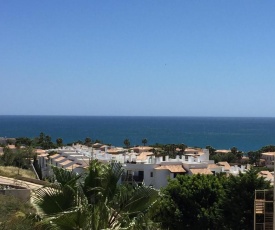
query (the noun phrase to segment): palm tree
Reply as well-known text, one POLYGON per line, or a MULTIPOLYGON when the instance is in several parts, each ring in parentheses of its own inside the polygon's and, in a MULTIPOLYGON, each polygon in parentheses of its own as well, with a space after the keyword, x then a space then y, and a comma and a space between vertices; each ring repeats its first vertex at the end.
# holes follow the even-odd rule
POLYGON ((50 224, 50 228, 63 229, 89 229, 93 230, 106 229, 122 229, 131 226, 137 225, 149 208, 156 200, 158 196, 158 192, 153 188, 142 186, 138 186, 134 187, 126 184, 118 184, 123 172, 122 165, 115 163, 107 165, 101 163, 95 160, 91 162, 88 173, 84 175, 80 176, 59 168, 54 169, 55 176, 57 183, 51 187, 42 188, 35 193, 35 202, 43 211, 47 215, 42 222, 45 226, 50 224))
POLYGON ((63 139, 61 138, 57 138, 56 141, 58 147, 62 146, 63 144, 63 139))
POLYGON ((147 140, 145 137, 143 140, 142 138, 142 142, 144 146, 146 145, 148 141, 147 140))
POLYGON ((124 144, 126 147, 127 148, 131 147, 130 146, 130 140, 128 138, 124 140, 124 144))
POLYGON ((38 143, 41 145, 43 145, 45 140, 45 134, 42 132, 41 132, 38 139, 38 143))
POLYGON ((90 147, 92 143, 92 139, 90 137, 86 137, 84 143, 86 145, 89 147, 90 147))

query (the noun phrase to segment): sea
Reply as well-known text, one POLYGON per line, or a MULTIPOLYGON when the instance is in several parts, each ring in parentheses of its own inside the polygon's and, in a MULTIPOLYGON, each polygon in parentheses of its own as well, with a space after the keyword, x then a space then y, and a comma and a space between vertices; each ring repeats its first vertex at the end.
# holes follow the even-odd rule
POLYGON ((142 139, 146 138, 148 141, 148 145, 157 144, 179 144, 183 143, 191 147, 199 147, 203 148, 209 145, 217 149, 228 149, 235 147, 244 152, 255 151, 266 145, 275 145, 275 118, 231 117, 163 117, 157 116, 153 117, 139 116, 14 116, 0 115, 0 137, 28 137, 33 138, 38 136, 42 132, 51 137, 53 142, 60 137, 64 143, 71 143, 78 140, 84 141, 85 137, 90 137, 93 141, 97 139, 104 143, 116 146, 124 146, 123 142, 127 137, 130 141, 131 145, 142 145, 142 139))

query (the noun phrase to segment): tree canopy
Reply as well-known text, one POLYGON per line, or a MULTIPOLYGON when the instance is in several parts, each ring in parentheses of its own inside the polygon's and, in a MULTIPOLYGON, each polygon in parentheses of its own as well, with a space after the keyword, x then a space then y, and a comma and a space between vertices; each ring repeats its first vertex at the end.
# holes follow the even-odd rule
POLYGON ((158 208, 153 217, 155 220, 160 222, 165 229, 194 229, 195 226, 198 229, 220 229, 219 224, 222 218, 221 212, 223 197, 224 199, 225 192, 220 181, 217 177, 210 175, 199 175, 189 176, 179 175, 176 179, 170 180, 168 186, 163 190, 163 194, 159 203, 158 208))
POLYGON ((225 175, 211 176, 213 175, 194 175, 190 176, 182 175, 178 175, 176 179, 170 180, 167 187, 163 189, 161 198, 156 210, 152 213, 152 217, 155 221, 160 222, 164 229, 230 229, 234 230, 249 229, 253 229, 254 194, 256 189, 268 189, 271 185, 262 178, 258 176, 256 171, 252 169, 246 173, 235 176, 226 177, 225 175))

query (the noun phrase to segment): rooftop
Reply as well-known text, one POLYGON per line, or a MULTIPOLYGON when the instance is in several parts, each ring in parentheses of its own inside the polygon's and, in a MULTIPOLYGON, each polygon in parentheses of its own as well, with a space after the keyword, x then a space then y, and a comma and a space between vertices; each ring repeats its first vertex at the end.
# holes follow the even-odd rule
POLYGON ((161 166, 160 166, 154 169, 159 170, 168 170, 173 173, 182 173, 187 171, 180 165, 163 165, 161 166))
POLYGON ((203 169, 190 169, 191 173, 194 174, 199 174, 212 175, 213 173, 209 170, 211 169, 205 168, 203 169))

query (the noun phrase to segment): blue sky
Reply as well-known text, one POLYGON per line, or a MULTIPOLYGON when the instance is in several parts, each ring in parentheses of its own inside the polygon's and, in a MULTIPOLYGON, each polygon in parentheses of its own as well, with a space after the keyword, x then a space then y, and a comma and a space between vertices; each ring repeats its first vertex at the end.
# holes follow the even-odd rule
POLYGON ((58 0, 36 1, 9 0, 0 2, 0 94, 1 102, 0 115, 82 115, 201 116, 274 116, 275 112, 275 76, 275 2, 271 1, 232 0, 228 1, 220 0, 198 1, 194 0, 156 1, 103 1, 86 1, 58 0))

